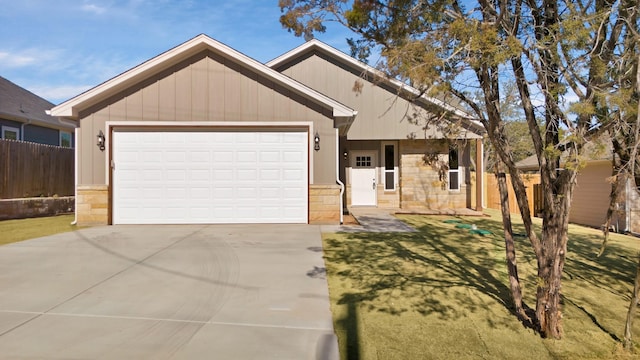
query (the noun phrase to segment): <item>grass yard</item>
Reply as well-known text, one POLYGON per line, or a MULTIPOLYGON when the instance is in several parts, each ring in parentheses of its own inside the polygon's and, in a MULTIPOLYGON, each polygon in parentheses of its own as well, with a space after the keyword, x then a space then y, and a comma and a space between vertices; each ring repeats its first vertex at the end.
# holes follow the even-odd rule
MULTIPOLYGON (((323 239, 333 316, 342 359, 625 359, 640 358, 624 353, 621 343, 626 315, 635 276, 636 255, 640 249, 640 239, 613 233, 607 252, 599 259, 594 258, 601 243, 601 231, 578 226, 570 226, 570 240, 563 281, 563 316, 564 338, 558 341, 541 339, 533 330, 524 327, 513 315, 507 277, 502 229, 499 213, 488 210, 489 217, 459 217, 461 221, 491 231, 494 235, 475 235, 444 221, 453 217, 408 215, 399 217, 420 231, 416 233, 353 233, 323 234, 323 239)), ((535 309, 536 261, 526 237, 516 237, 519 272, 527 305, 535 309)), ((634 335, 640 344, 640 318, 634 322, 634 335)), ((525 233, 519 222, 514 232, 525 233)))
POLYGON ((62 215, 58 216, 12 220, 6 220, 0 221, 0 245, 16 242, 39 237, 75 230, 77 227, 69 224, 74 220, 74 215, 62 215))

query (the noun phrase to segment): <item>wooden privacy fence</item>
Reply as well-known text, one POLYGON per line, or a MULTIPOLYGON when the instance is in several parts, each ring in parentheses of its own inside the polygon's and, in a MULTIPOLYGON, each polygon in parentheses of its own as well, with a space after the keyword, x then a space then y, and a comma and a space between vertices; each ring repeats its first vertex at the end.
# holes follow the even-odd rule
POLYGON ((0 139, 0 199, 21 198, 47 196, 69 196, 74 195, 74 149, 20 141, 0 139))
MULTIPOLYGON (((493 209, 500 209, 500 196, 498 188, 497 177, 493 174, 485 173, 486 199, 486 207, 493 209)), ((540 183, 540 178, 539 174, 523 174, 523 180, 526 187, 527 196, 529 203, 529 209, 532 213, 535 217, 540 206, 535 205, 534 186, 540 183)), ((511 180, 509 174, 507 174, 507 181, 509 201, 509 208, 511 213, 519 214, 519 210, 514 192, 512 188, 511 180)))

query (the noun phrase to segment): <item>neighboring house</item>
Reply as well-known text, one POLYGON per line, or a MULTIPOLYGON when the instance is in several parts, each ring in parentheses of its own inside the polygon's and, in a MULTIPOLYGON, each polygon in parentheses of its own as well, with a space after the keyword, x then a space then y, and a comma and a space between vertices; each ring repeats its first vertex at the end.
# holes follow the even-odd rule
MULTIPOLYGON (((587 146, 587 152, 591 151, 590 159, 586 161, 586 166, 579 171, 570 210, 570 222, 601 229, 605 222, 610 200, 612 168, 612 150, 589 150, 593 147, 587 146)), ((612 222, 615 231, 624 232, 640 233, 640 199, 632 179, 627 184, 622 194, 618 209, 614 215, 612 222)), ((526 172, 539 172, 537 156, 533 155, 517 163, 517 167, 526 172)))
MULTIPOLYGON (((470 139, 480 139, 481 130, 472 120, 464 119, 469 128, 460 131, 459 146, 450 148, 447 141, 408 139, 421 128, 406 126, 401 122, 404 112, 394 109, 395 116, 386 115, 383 105, 371 110, 372 104, 348 103, 349 96, 342 97, 319 86, 311 87, 295 80, 282 66, 276 66, 283 74, 204 35, 200 35, 53 108, 50 114, 78 124, 76 217, 79 224, 234 223, 290 223, 339 222, 347 205, 364 205, 415 208, 449 208, 470 206, 470 190, 468 172, 470 139), (435 153, 453 169, 443 190, 436 171, 422 164, 425 151, 435 153), (382 124, 381 115, 403 131, 394 131, 394 126, 386 126, 382 132, 375 129, 382 124), (343 200, 345 179, 350 189, 347 204, 343 200)), ((386 90, 370 100, 391 99, 395 94, 386 90)), ((344 92, 349 93, 354 83, 350 79, 344 81, 344 92)), ((364 87, 362 94, 378 93, 378 87, 364 87)), ((347 71, 331 80, 354 75, 347 71)), ((439 135, 428 129, 428 134, 439 135)))
MULTIPOLYGON (((266 64, 272 68, 358 111, 357 119, 346 134, 340 137, 339 149, 343 154, 339 161, 340 178, 346 185, 346 206, 372 206, 418 210, 469 208, 473 206, 471 192, 482 188, 481 183, 476 189, 472 188, 470 173, 470 145, 478 146, 477 154, 481 155, 483 127, 463 111, 440 100, 420 95, 418 90, 393 79, 388 79, 379 71, 317 40, 311 40, 266 64), (451 113, 450 121, 442 120, 436 125, 419 121, 428 118, 433 108, 445 109, 451 113), (425 154, 434 154, 446 167, 444 176, 425 163, 425 154), (454 125, 456 134, 452 136, 443 134, 442 130, 454 125), (410 103, 409 98, 418 99, 415 103, 410 103), (410 120, 410 116, 416 118, 418 122, 410 120)), ((481 205, 482 191, 478 196, 481 205)))
POLYGON ((75 125, 67 123, 45 113, 55 105, 4 78, 0 76, 0 138, 18 140, 65 147, 74 147, 74 131, 75 125))

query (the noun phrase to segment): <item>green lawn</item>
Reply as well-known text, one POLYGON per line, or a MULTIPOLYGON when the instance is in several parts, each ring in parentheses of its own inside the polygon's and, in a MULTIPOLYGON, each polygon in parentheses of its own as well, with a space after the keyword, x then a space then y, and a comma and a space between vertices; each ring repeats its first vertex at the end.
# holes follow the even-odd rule
POLYGON ((39 237, 75 230, 77 227, 69 224, 74 220, 74 215, 62 215, 58 216, 12 220, 6 220, 0 221, 0 245, 16 242, 39 237))
MULTIPOLYGON (((403 216, 399 217, 418 229, 419 233, 391 233, 323 234, 323 238, 334 324, 338 336, 342 359, 615 359, 635 358, 621 351, 624 325, 635 269, 636 255, 640 249, 640 239, 614 234, 606 253, 599 259, 595 258, 601 239, 601 231, 577 226, 570 226, 570 242, 563 283, 563 316, 564 336, 563 340, 543 340, 532 330, 523 326, 513 315, 508 287, 501 223, 496 212, 489 211, 490 217, 460 217, 462 221, 490 231, 497 236, 471 235, 468 229, 461 229, 443 221, 452 217, 424 216, 403 216)), ((519 271, 527 305, 535 309, 535 260, 526 237, 517 237, 519 271)), ((635 322, 634 333, 640 341, 640 318, 635 322)), ((515 232, 524 233, 522 226, 518 225, 515 232)))

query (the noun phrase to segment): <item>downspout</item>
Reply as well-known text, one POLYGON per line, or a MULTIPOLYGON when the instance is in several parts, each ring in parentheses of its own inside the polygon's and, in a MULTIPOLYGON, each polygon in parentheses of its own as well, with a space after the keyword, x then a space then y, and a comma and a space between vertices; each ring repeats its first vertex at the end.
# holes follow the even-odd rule
POLYGON ((74 221, 70 225, 77 225, 78 217, 78 145, 78 133, 79 128, 77 126, 74 130, 74 188, 74 221))
MULTIPOLYGON (((59 118, 57 118, 60 123, 74 126, 74 139, 72 139, 72 143, 74 146, 74 220, 69 225, 77 225, 78 217, 78 154, 78 138, 79 128, 77 123, 75 122, 59 118)), ((45 110, 45 114, 52 116, 50 110, 45 110)))
POLYGON ((335 129, 336 137, 336 182, 339 184, 340 188, 339 209, 340 207, 339 217, 340 225, 342 225, 344 221, 343 220, 343 197, 345 189, 345 185, 341 181, 339 178, 340 170, 340 164, 339 133, 339 129, 337 128, 335 129))
POLYGON ((32 119, 27 118, 27 122, 21 124, 20 135, 20 140, 25 141, 24 134, 25 134, 24 130, 26 125, 30 125, 32 121, 30 120, 32 119))

